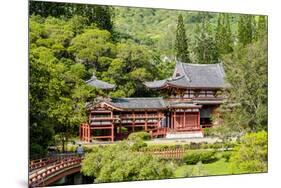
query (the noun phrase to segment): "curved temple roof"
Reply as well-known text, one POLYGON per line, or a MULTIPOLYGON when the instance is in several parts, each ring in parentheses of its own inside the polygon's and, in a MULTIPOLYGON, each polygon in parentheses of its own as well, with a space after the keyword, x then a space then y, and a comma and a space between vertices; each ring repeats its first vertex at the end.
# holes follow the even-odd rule
POLYGON ((167 79, 154 81, 152 82, 146 82, 145 85, 149 88, 161 88, 169 86, 179 87, 186 88, 224 88, 229 86, 225 81, 224 76, 225 78, 225 73, 223 67, 221 63, 215 64, 189 64, 185 63, 177 62, 174 72, 173 76, 167 79))
POLYGON ((120 110, 150 110, 174 108, 202 108, 200 107, 202 106, 192 102, 188 102, 172 101, 166 100, 161 97, 154 97, 150 98, 114 98, 109 101, 101 101, 101 102, 111 106, 120 110))
POLYGON ((109 104, 115 107, 123 109, 159 109, 166 108, 166 105, 162 98, 154 97, 156 98, 113 98, 110 102, 106 102, 109 104))
POLYGON ((100 89, 106 89, 104 90, 114 89, 115 87, 115 85, 114 84, 110 84, 108 83, 97 79, 95 75, 93 75, 91 79, 85 82, 87 83, 87 84, 100 89))

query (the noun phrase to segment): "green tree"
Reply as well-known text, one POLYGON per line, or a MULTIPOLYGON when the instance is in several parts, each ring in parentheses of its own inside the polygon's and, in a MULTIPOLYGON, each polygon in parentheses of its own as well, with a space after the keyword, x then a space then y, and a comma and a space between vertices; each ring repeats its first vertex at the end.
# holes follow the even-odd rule
POLYGON ((105 182, 128 181, 160 179, 169 178, 173 177, 173 173, 172 168, 169 164, 159 160, 151 155, 147 155, 142 153, 133 152, 130 145, 125 142, 123 142, 114 145, 96 148, 90 153, 85 158, 82 163, 82 173, 88 176, 95 177, 95 182, 105 182))
POLYGON ((113 43, 112 45, 111 38, 111 33, 105 30, 101 30, 96 28, 97 29, 88 29, 84 30, 84 32, 72 39, 71 43, 68 49, 68 51, 74 55, 75 59, 76 62, 85 64, 87 68, 93 67, 91 68, 97 69, 99 65, 99 59, 102 57, 110 57, 114 55, 115 47, 113 43))
POLYGON ((201 24, 198 24, 197 26, 195 38, 194 51, 196 58, 196 62, 200 64, 207 64, 218 63, 218 50, 217 50, 215 38, 213 36, 210 23, 209 22, 206 14, 205 19, 202 20, 201 24))
POLYGON ((234 152, 231 156, 230 160, 231 164, 232 162, 233 168, 237 168, 244 172, 244 173, 263 172, 267 172, 268 160, 268 139, 267 132, 263 131, 255 133, 249 133, 242 137, 241 139, 241 143, 237 146, 234 148, 234 152))
POLYGON ((137 45, 131 42, 124 43, 118 43, 116 47, 116 58, 112 62, 106 72, 103 72, 104 79, 114 83, 117 85, 116 91, 112 92, 111 95, 115 97, 143 96, 145 93, 145 89, 143 85, 143 81, 152 80, 157 73, 155 65, 153 65, 151 61, 152 57, 151 52, 146 46, 142 45, 137 45))
POLYGON ((232 45, 233 47, 232 35, 230 25, 229 15, 224 13, 222 14, 220 13, 218 17, 218 21, 216 29, 216 35, 215 40, 216 38, 216 44, 219 55, 231 53, 233 50, 232 45))
POLYGON ((88 97, 92 97, 95 93, 92 88, 86 86, 83 79, 86 75, 85 67, 81 64, 75 64, 67 50, 71 40, 75 33, 79 33, 84 26, 74 27, 72 20, 83 20, 82 18, 74 17, 67 21, 61 19, 49 17, 45 19, 39 16, 32 16, 30 20, 30 85, 29 83, 30 91, 29 95, 30 107, 30 127, 31 149, 31 154, 40 153, 44 153, 48 145, 52 143, 55 133, 59 133, 60 135, 74 133, 80 123, 84 122, 86 117, 85 110, 85 103, 88 97))
POLYGON ((187 63, 191 63, 189 56, 188 45, 188 41, 186 35, 185 26, 184 28, 183 18, 181 14, 178 17, 178 21, 176 33, 176 37, 175 46, 176 56, 177 60, 187 63))
POLYGON ((49 114, 49 118, 52 118, 54 123, 54 128, 62 143, 63 151, 65 151, 65 143, 67 143, 70 136, 76 135, 80 124, 87 121, 87 116, 86 101, 90 99, 95 97, 95 93, 92 87, 86 85, 83 79, 81 79, 85 73, 85 67, 81 64, 77 64, 71 65, 69 68, 65 67, 63 71, 63 64, 61 64, 62 68, 62 72, 59 71, 54 74, 49 86, 49 92, 60 92, 58 96, 51 101, 50 102, 49 114))
POLYGON ((238 27, 238 40, 240 44, 244 46, 251 43, 253 39, 254 23, 254 17, 251 15, 241 15, 239 16, 238 27))
POLYGON ((51 79, 50 74, 51 70, 53 70, 54 64, 57 60, 52 54, 50 50, 44 47, 42 47, 35 49, 30 50, 30 64, 29 68, 30 72, 29 95, 29 101, 30 105, 29 110, 29 119, 30 141, 30 155, 41 154, 45 154, 47 150, 47 146, 51 143, 54 132, 54 127, 50 118, 49 120, 48 111, 49 107, 50 94, 48 90, 49 83, 51 79))
POLYGON ((243 130, 252 130, 254 131, 267 129, 267 85, 268 87, 267 78, 267 40, 264 39, 249 45, 243 48, 236 48, 233 53, 224 58, 224 65, 226 73, 226 78, 231 86, 228 90, 228 103, 225 104, 225 109, 223 115, 224 123, 227 125, 232 127, 232 130, 237 130, 239 133, 243 130))
POLYGON ((265 16, 259 16, 258 19, 257 29, 255 33, 255 39, 258 40, 262 39, 266 37, 267 37, 267 22, 266 18, 268 17, 265 16))

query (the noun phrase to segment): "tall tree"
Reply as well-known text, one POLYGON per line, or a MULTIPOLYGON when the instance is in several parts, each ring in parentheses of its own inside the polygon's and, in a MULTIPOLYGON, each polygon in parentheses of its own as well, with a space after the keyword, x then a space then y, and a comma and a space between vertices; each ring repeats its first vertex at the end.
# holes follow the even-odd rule
POLYGON ((231 113, 225 111, 223 118, 226 125, 230 126, 234 129, 240 128, 239 132, 241 133, 244 130, 250 130, 254 131, 267 129, 267 82, 267 41, 264 39, 248 45, 244 47, 237 47, 232 54, 225 56, 224 61, 224 65, 226 72, 227 77, 226 78, 231 85, 229 92, 228 101, 231 103, 227 106, 234 106, 231 113))
POLYGON ((196 58, 196 62, 202 64, 208 64, 217 63, 218 61, 218 51, 216 45, 215 38, 214 38, 212 33, 211 26, 208 20, 208 14, 205 14, 204 18, 201 23, 197 25, 195 39, 194 51, 196 58))
POLYGON ((241 15, 239 16, 238 27, 238 40, 240 44, 244 46, 251 43, 253 39, 253 35, 254 27, 253 29, 254 21, 254 17, 251 15, 241 15))
POLYGON ((181 14, 178 17, 178 21, 177 25, 176 36, 175 46, 176 56, 177 60, 181 61, 185 63, 191 63, 190 57, 189 56, 188 45, 188 41, 186 35, 185 26, 184 28, 183 18, 181 14))
POLYGON ((258 22, 255 36, 255 40, 259 40, 265 37, 266 37, 267 33, 267 25, 266 16, 259 16, 258 18, 258 22))
POLYGON ((216 31, 216 44, 218 51, 219 55, 227 54, 232 52, 233 51, 233 47, 232 35, 230 26, 229 15, 224 13, 223 14, 219 14, 216 31))

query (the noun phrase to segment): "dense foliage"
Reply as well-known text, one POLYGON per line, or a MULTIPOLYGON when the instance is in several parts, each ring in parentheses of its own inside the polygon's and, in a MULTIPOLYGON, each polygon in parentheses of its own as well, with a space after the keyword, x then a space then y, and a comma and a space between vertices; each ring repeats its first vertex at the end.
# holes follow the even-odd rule
POLYGON ((241 132, 241 130, 267 130, 267 85, 268 87, 267 78, 267 40, 261 40, 242 48, 235 49, 231 55, 225 57, 224 63, 227 74, 227 79, 231 85, 228 98, 230 103, 227 105, 232 105, 231 112, 227 111, 224 114, 225 123, 230 126, 232 130, 236 130, 241 132))
POLYGON ((149 133, 140 131, 141 132, 136 132, 132 133, 128 136, 128 140, 133 141, 142 141, 149 140, 151 139, 151 135, 149 133))
POLYGON ((143 180, 158 179, 169 178, 173 176, 173 169, 170 164, 160 160, 150 155, 147 155, 143 153, 137 153, 132 151, 130 145, 124 142, 105 147, 95 148, 91 153, 87 154, 85 158, 82 163, 82 173, 88 176, 95 177, 95 182, 111 182, 122 181, 143 180))
POLYGON ((51 2, 29 1, 29 11, 30 15, 39 15, 43 17, 49 17, 47 16, 71 18, 75 15, 84 17, 87 24, 89 25, 93 23, 97 25, 97 27, 111 31, 113 26, 112 19, 113 15, 114 16, 113 12, 113 8, 109 6, 99 6, 88 4, 75 4, 71 3, 53 2, 51 2))
MULTIPOLYGON (((56 139, 64 145, 70 136, 77 136, 79 124, 86 121, 86 102, 95 100, 96 96, 125 97, 146 97, 159 96, 157 92, 147 91, 142 82, 167 78, 171 76, 175 63, 175 48, 181 51, 186 62, 197 63, 216 63, 222 60, 227 73, 227 79, 232 86, 229 90, 229 103, 236 108, 226 108, 223 118, 230 133, 237 128, 239 132, 266 130, 267 124, 267 21, 265 16, 209 13, 153 9, 147 9, 90 5, 30 1, 30 21, 29 25, 30 59, 30 83, 29 90, 30 112, 30 132, 31 154, 44 153, 49 145, 56 139), (89 79, 94 72, 98 79, 117 85, 116 89, 108 93, 85 85, 85 80, 89 79), (232 113, 228 113, 230 109, 232 113)), ((229 132, 222 129, 225 135, 229 132)))
POLYGON ((257 172, 265 172, 267 171, 268 161, 268 137, 267 132, 263 131, 255 133, 249 133, 242 137, 241 142, 238 146, 234 148, 234 151, 230 159, 230 160, 237 169, 237 167, 242 170, 246 173, 257 172))
POLYGON ((183 158, 183 161, 187 164, 197 164, 198 162, 207 163, 213 162, 217 160, 216 156, 214 155, 216 154, 215 150, 201 150, 203 151, 197 150, 190 150, 188 151, 187 151, 183 158))

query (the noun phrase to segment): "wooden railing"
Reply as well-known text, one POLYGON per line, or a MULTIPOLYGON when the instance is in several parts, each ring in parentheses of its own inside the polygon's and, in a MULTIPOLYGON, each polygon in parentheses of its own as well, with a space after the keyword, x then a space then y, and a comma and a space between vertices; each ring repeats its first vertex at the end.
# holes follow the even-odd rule
POLYGON ((167 133, 167 128, 154 128, 156 129, 152 129, 148 131, 150 132, 152 137, 165 136, 167 133))
POLYGON ((147 119, 153 118, 158 119, 156 118, 161 118, 165 117, 163 115, 159 115, 159 116, 156 114, 146 114, 148 115, 143 114, 139 115, 135 114, 136 115, 128 114, 126 115, 120 115, 119 117, 122 119, 144 119, 149 118, 147 119))
POLYGON ((31 167, 30 165, 29 182, 29 187, 42 186, 46 180, 47 179, 62 171, 76 167, 80 167, 82 158, 80 156, 76 155, 68 155, 66 156, 60 158, 60 159, 56 157, 51 159, 50 158, 42 159, 38 160, 40 161, 33 161, 31 167), (35 169, 35 165, 36 167, 41 166, 41 168, 37 168, 35 169), (33 168, 33 171, 31 171, 31 168, 33 168), (53 163, 50 161, 54 161, 53 163))
POLYGON ((197 126, 183 127, 178 127, 174 129, 170 129, 169 132, 174 132, 189 131, 202 131, 202 128, 201 128, 196 125, 197 126))
POLYGON ((46 166, 54 163, 58 161, 60 161, 65 158, 70 158, 68 157, 76 156, 76 154, 70 153, 68 154, 57 154, 52 156, 48 156, 43 158, 32 160, 29 162, 29 171, 32 172, 32 171, 46 166))

